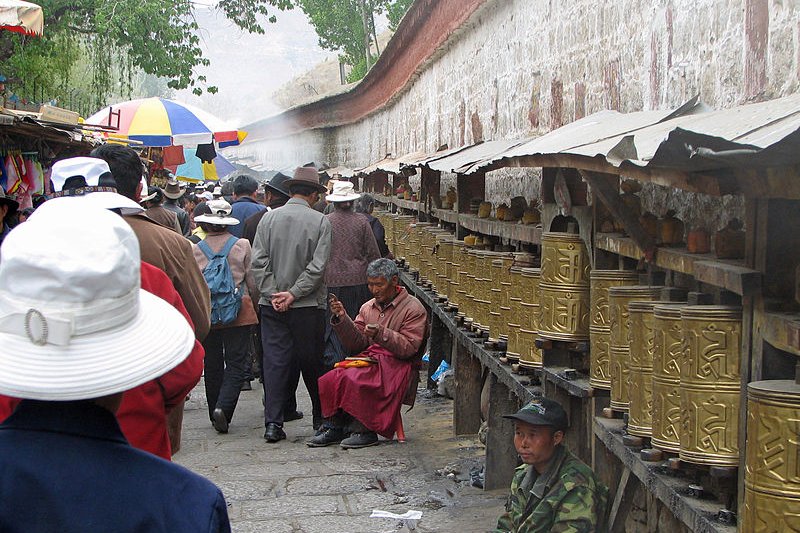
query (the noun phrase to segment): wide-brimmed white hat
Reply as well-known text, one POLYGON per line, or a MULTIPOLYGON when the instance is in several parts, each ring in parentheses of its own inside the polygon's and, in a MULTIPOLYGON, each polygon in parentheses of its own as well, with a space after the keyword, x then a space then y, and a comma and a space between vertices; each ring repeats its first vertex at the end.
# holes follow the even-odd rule
POLYGON ((105 160, 93 157, 74 157, 57 161, 52 165, 50 178, 53 183, 54 191, 62 191, 67 180, 71 178, 83 178, 87 187, 96 187, 100 185, 101 178, 106 177, 110 178, 111 172, 109 165, 105 160))
POLYGON ((198 216, 194 218, 195 222, 202 222, 210 224, 227 226, 239 224, 239 220, 230 216, 232 209, 231 205, 225 200, 220 198, 218 199, 207 201, 206 204, 211 211, 211 213, 198 216))
POLYGON ((186 319, 168 303, 140 288, 140 256, 138 240, 131 228, 120 216, 92 204, 89 196, 51 200, 40 206, 27 222, 14 229, 4 240, 0 249, 0 345, 0 393, 19 398, 55 401, 90 399, 125 391, 164 374, 185 359, 194 346, 194 335, 186 319))
MULTIPOLYGON (((109 192, 99 191, 81 196, 71 197, 59 197, 48 200, 45 204, 50 205, 56 202, 69 201, 77 199, 83 200, 78 204, 70 203, 71 208, 86 208, 93 209, 97 208, 117 211, 122 215, 129 215, 143 212, 144 208, 131 199, 114 192, 109 192)), ((40 210, 38 208, 34 214, 40 210)))
POLYGON ((336 181, 333 186, 332 193, 326 196, 326 201, 331 202, 349 202, 360 198, 361 194, 354 191, 354 184, 348 181, 336 181))

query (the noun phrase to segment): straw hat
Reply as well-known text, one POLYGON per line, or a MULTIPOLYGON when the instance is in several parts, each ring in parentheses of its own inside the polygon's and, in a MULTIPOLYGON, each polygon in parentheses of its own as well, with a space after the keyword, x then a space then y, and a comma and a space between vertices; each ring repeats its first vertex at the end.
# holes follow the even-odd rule
POLYGON ((239 224, 239 220, 230 216, 232 209, 230 204, 225 200, 221 198, 205 202, 207 206, 210 210, 210 214, 201 215, 194 218, 195 222, 202 222, 217 225, 230 226, 239 224))
POLYGON ((361 197, 361 194, 355 192, 353 183, 346 181, 335 181, 333 188, 332 193, 326 196, 326 201, 331 202, 351 202, 361 197))
POLYGON ((304 184, 316 187, 319 192, 323 193, 327 191, 326 187, 320 184, 319 180, 319 176, 316 170, 312 167, 299 167, 295 170, 292 178, 284 182, 286 188, 290 189, 291 185, 304 184))
POLYGON ((149 186, 147 195, 141 198, 141 203, 147 202, 152 200, 156 200, 160 203, 163 199, 163 190, 156 186, 149 186))
POLYGON ((118 215, 92 205, 89 196, 48 201, 38 208, 28 221, 11 232, 2 243, 2 262, 0 266, 0 354, 0 393, 19 398, 55 401, 90 399, 125 391, 164 374, 185 359, 194 345, 194 335, 185 318, 171 305, 140 288, 140 257, 138 240, 128 224, 118 215))

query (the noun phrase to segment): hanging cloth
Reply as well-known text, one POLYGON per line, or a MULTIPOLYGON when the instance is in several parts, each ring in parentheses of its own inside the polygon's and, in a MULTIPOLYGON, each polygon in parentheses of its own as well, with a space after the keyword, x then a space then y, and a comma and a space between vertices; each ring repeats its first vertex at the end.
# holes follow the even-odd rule
POLYGON ((209 144, 200 144, 197 148, 196 155, 202 162, 207 163, 212 163, 217 154, 214 147, 213 143, 209 144))
POLYGON ((7 176, 6 180, 8 187, 6 188, 6 192, 12 194, 16 193, 21 183, 14 156, 8 153, 5 158, 5 169, 7 176))
POLYGON ((177 167, 177 166, 185 163, 184 151, 183 146, 167 146, 162 149, 163 166, 166 168, 171 167, 177 167))

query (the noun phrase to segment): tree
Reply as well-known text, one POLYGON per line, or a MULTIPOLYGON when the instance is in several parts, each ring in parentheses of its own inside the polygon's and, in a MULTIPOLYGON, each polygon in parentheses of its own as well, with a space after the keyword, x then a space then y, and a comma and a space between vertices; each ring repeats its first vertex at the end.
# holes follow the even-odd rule
MULTIPOLYGON (((35 88, 47 98, 60 95, 79 78, 88 78, 93 106, 99 107, 104 104, 108 95, 131 89, 131 83, 137 70, 166 80, 170 89, 193 88, 194 93, 217 92, 214 86, 206 86, 207 79, 196 71, 210 63, 202 54, 192 0, 38 0, 45 13, 45 35, 40 38, 25 37, 7 32, 0 33, 0 68, 5 75, 35 88), (77 66, 82 66, 87 70, 75 72, 77 66)), ((291 0, 219 0, 215 6, 242 30, 264 34, 261 20, 275 21, 274 10, 292 8, 291 0)))
POLYGON ((391 28, 394 30, 414 0, 294 0, 294 4, 305 12, 314 27, 319 38, 320 47, 330 50, 340 52, 340 61, 353 67, 347 81, 356 81, 364 77, 375 60, 372 50, 374 43, 377 51, 377 40, 375 36, 375 15, 386 14, 389 19, 391 28))

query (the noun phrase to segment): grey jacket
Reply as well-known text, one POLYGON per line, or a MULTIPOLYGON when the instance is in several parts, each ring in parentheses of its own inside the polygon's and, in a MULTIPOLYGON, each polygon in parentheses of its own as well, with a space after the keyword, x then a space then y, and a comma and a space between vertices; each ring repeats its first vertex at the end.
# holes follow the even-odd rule
POLYGON ((323 278, 330 253, 331 241, 331 224, 324 215, 309 207, 304 200, 292 198, 283 207, 267 212, 259 222, 253 244, 251 268, 260 294, 259 305, 269 305, 272 294, 289 290, 294 296, 293 308, 308 307, 327 308, 326 289, 323 278))

